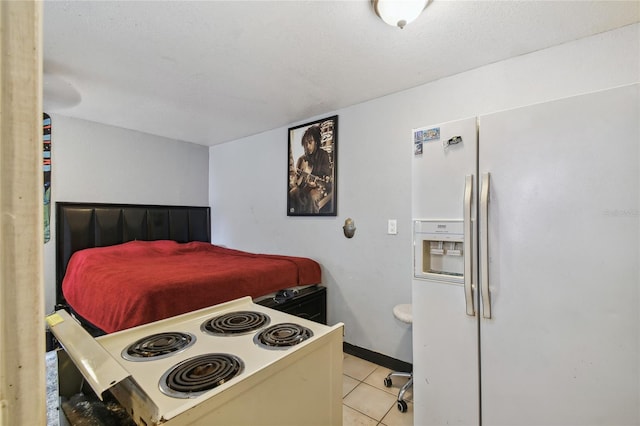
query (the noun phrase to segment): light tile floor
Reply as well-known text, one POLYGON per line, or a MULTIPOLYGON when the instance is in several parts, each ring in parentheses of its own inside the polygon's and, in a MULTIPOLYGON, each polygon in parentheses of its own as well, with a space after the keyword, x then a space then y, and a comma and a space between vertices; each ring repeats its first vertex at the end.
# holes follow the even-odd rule
POLYGON ((389 388, 384 387, 384 379, 391 370, 348 354, 344 354, 343 369, 343 426, 413 426, 413 394, 411 389, 405 393, 405 400, 409 406, 407 412, 401 413, 396 406, 397 396, 400 388, 407 380, 403 378, 392 378, 393 385, 389 388))

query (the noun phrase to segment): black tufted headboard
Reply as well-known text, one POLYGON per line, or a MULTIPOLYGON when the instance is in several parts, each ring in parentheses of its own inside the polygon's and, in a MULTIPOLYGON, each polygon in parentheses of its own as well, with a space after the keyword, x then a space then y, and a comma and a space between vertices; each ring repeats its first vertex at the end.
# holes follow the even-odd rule
POLYGON ((74 252, 87 248, 115 245, 134 240, 159 240, 163 239, 181 242, 198 241, 211 242, 210 207, 115 204, 57 202, 56 207, 56 302, 58 306, 66 305, 62 291, 62 282, 70 257, 74 252))

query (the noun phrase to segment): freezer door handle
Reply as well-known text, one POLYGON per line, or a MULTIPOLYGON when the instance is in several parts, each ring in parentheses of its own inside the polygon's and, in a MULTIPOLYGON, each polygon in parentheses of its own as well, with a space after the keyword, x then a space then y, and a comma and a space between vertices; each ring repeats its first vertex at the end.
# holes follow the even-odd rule
POLYGON ((480 272, 482 304, 482 316, 487 319, 491 319, 491 301, 489 287, 489 275, 488 266, 489 262, 488 241, 488 208, 489 198, 490 176, 489 172, 482 175, 482 182, 480 198, 480 257, 481 261, 480 266, 480 272))
POLYGON ((473 175, 466 175, 465 180, 464 205, 464 248, 463 252, 464 256, 464 287, 465 295, 466 315, 475 316, 475 311, 473 293, 472 268, 472 213, 472 207, 471 209, 473 190, 473 175))

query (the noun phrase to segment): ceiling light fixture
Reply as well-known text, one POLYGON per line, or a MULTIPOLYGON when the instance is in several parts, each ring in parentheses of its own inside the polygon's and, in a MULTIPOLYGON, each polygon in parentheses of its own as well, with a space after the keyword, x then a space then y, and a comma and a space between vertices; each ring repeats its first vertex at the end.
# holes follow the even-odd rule
POLYGON ((376 14, 386 23, 392 26, 396 26, 402 29, 409 23, 415 20, 425 8, 429 0, 372 0, 373 6, 376 14))
POLYGON ((43 106, 45 112, 56 111, 59 109, 64 109, 77 106, 82 100, 80 93, 70 82, 56 75, 44 72, 43 75, 43 106))

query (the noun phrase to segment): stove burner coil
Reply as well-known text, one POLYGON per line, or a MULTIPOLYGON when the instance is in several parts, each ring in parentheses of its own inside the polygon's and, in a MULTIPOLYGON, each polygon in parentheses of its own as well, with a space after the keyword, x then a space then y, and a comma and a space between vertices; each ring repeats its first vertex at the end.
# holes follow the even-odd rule
POLYGON ((203 323, 201 327, 202 331, 217 336, 224 336, 246 334, 261 328, 269 324, 270 318, 264 313, 252 311, 237 311, 221 315, 210 319, 203 323))
POLYGON ((149 361, 168 357, 177 353, 181 352, 195 343, 196 338, 192 333, 174 332, 163 332, 144 337, 133 343, 122 351, 121 356, 125 359, 131 361, 149 361))
POLYGON ((271 349, 287 349, 287 348, 298 344, 312 337, 313 333, 310 329, 294 323, 280 323, 267 328, 254 337, 254 342, 260 346, 271 349))
POLYGON ((159 385, 160 390, 166 395, 178 398, 195 398, 206 392, 227 382, 244 371, 244 364, 242 360, 234 355, 221 353, 211 353, 197 356, 190 358, 179 363, 163 374, 160 380, 159 385))

